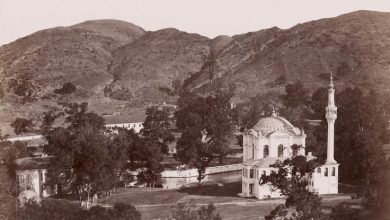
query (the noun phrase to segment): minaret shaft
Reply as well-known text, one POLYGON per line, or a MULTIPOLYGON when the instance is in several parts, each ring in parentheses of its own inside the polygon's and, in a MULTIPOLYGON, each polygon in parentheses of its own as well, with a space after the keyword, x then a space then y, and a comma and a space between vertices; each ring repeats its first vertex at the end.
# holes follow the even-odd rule
POLYGON ((335 159, 334 158, 334 124, 337 117, 337 108, 335 105, 335 97, 334 99, 335 92, 333 82, 333 78, 331 74, 329 89, 328 90, 328 105, 326 108, 326 117, 328 124, 328 133, 327 138, 328 136, 327 145, 327 158, 326 162, 327 164, 331 164, 336 163, 335 159))

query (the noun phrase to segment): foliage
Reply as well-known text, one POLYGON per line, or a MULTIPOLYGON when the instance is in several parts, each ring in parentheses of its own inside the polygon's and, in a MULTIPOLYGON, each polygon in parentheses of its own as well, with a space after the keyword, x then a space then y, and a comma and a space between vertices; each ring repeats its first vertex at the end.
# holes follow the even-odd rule
POLYGON ((15 134, 19 135, 21 134, 32 130, 33 126, 32 120, 31 120, 24 118, 16 118, 15 121, 10 124, 14 129, 15 134))
POLYGON ((342 203, 332 208, 332 212, 330 218, 333 220, 354 220, 363 219, 361 218, 360 217, 361 211, 358 209, 354 209, 345 204, 342 203))
POLYGON ((297 127, 301 128, 305 126, 305 122, 304 119, 308 116, 310 111, 309 106, 310 101, 309 90, 299 80, 294 83, 285 85, 285 94, 281 95, 280 98, 282 100, 283 106, 281 110, 281 114, 289 121, 297 127))
POLYGON ((272 210, 266 217, 265 215, 265 220, 282 220, 286 219, 293 220, 299 220, 302 215, 302 213, 298 212, 295 210, 291 208, 287 208, 286 206, 282 204, 283 205, 279 205, 272 210))
POLYGON ((3 140, 5 139, 2 135, 0 130, 0 180, 1 178, 0 185, 0 219, 10 219, 15 211, 15 200, 16 200, 15 196, 16 192, 15 173, 15 167, 14 160, 17 156, 17 152, 15 152, 15 149, 10 142, 3 140))
MULTIPOLYGON (((278 161, 271 166, 278 170, 267 176, 263 175, 260 180, 260 184, 269 184, 272 190, 278 190, 283 195, 287 196, 285 206, 287 207, 294 206, 298 212, 303 215, 298 219, 309 219, 313 218, 316 219, 321 216, 321 211, 320 207, 321 203, 321 198, 316 194, 308 191, 307 186, 308 186, 307 173, 311 173, 320 163, 316 160, 307 161, 306 156, 294 156, 290 159, 286 159, 284 162, 278 161)), ((281 212, 282 206, 274 210, 274 214, 281 212)), ((270 216, 273 216, 271 212, 270 216)))
POLYGON ((147 116, 143 124, 143 128, 140 133, 143 136, 153 141, 161 147, 161 152, 168 153, 168 148, 167 144, 173 141, 174 137, 170 130, 171 125, 172 121, 169 116, 170 116, 168 112, 161 110, 156 109, 158 108, 149 108, 145 111, 147 116))
POLYGON ((76 87, 70 82, 67 82, 63 84, 61 88, 57 89, 54 90, 54 93, 59 94, 70 94, 75 92, 76 91, 76 87))
POLYGON ((182 88, 182 84, 183 84, 182 80, 178 79, 174 79, 172 82, 172 88, 163 87, 159 87, 159 91, 166 94, 170 96, 178 96, 180 93, 182 88))
POLYGON ((179 109, 175 114, 177 128, 182 131, 182 135, 177 144, 177 153, 174 157, 183 163, 197 168, 198 172, 198 180, 199 184, 204 176, 205 169, 214 158, 222 157, 230 153, 230 149, 229 144, 231 140, 233 131, 230 103, 231 93, 220 92, 213 96, 203 97, 188 92, 181 95, 178 101, 179 109))
POLYGON ((232 111, 233 123, 240 128, 241 132, 242 130, 252 128, 256 124, 261 117, 265 117, 271 115, 273 108, 281 108, 281 102, 278 94, 271 92, 267 92, 266 94, 253 97, 247 102, 238 104, 232 111))
POLYGON ((386 107, 386 103, 381 100, 378 94, 373 91, 366 95, 357 88, 347 88, 337 95, 338 113, 338 117, 335 128, 335 146, 344 146, 335 148, 335 158, 340 164, 344 164, 340 168, 340 179, 343 181, 358 182, 363 180, 370 171, 370 164, 377 162, 382 155, 381 152, 386 134, 387 119, 390 112, 386 107))
POLYGON ((123 129, 119 128, 117 134, 112 135, 109 145, 110 154, 111 154, 113 158, 117 158, 114 163, 116 168, 114 169, 121 171, 121 175, 124 177, 128 175, 127 170, 140 170, 138 177, 138 181, 149 184, 152 188, 161 178, 161 173, 164 169, 162 162, 161 164, 162 158, 161 147, 157 142, 147 137, 140 137, 132 130, 123 129))
POLYGON ((95 206, 88 210, 83 209, 74 204, 64 201, 59 200, 45 199, 39 203, 31 202, 25 204, 23 208, 19 208, 17 215, 17 219, 26 219, 35 220, 50 219, 73 220, 105 220, 109 219, 126 220, 140 220, 141 216, 134 206, 125 204, 115 204, 113 208, 114 209, 110 209, 98 206, 95 206))
POLYGON ((161 173, 164 169, 164 167, 162 163, 161 150, 158 145, 154 142, 147 139, 143 139, 140 151, 142 155, 144 155, 141 161, 140 161, 142 165, 142 170, 139 174, 138 177, 141 182, 145 182, 146 183, 150 186, 154 188, 155 184, 161 179, 161 173))
POLYGON ((218 213, 214 213, 215 209, 214 205, 210 204, 206 207, 204 207, 204 206, 199 209, 196 208, 196 205, 192 199, 190 202, 184 203, 177 203, 173 208, 172 206, 171 211, 172 219, 179 220, 218 220, 222 219, 218 213))
POLYGON ((117 175, 118 167, 123 167, 117 163, 122 158, 118 158, 121 154, 115 151, 120 149, 110 148, 109 142, 109 138, 106 134, 104 127, 104 120, 99 116, 94 113, 87 112, 87 103, 79 104, 74 103, 64 106, 66 117, 67 127, 64 128, 60 127, 51 129, 44 135, 48 143, 45 145, 44 150, 48 155, 53 156, 50 162, 47 175, 47 184, 52 186, 57 185, 59 195, 63 189, 79 193, 80 201, 86 197, 88 201, 93 192, 102 192, 110 190, 115 184, 118 177, 117 175))

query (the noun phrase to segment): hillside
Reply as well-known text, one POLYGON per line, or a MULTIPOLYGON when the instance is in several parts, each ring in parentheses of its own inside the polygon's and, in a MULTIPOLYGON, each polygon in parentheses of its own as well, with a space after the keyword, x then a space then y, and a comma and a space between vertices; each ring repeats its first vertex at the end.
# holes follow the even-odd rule
POLYGON ((135 108, 143 108, 150 102, 175 101, 174 97, 166 95, 166 91, 173 88, 175 83, 184 83, 185 87, 198 92, 207 94, 220 87, 236 86, 237 98, 242 99, 269 91, 282 92, 285 84, 299 79, 312 90, 327 84, 329 72, 333 71, 337 89, 355 85, 367 89, 377 88, 381 93, 390 92, 390 13, 363 11, 358 11, 336 17, 318 20, 296 25, 289 29, 272 28, 234 36, 221 36, 211 39, 195 34, 187 33, 171 28, 154 31, 145 31, 139 27, 130 23, 114 20, 95 20, 67 27, 58 27, 37 32, 6 45, 0 47, 0 126, 6 134, 10 129, 5 129, 15 117, 28 117, 38 120, 44 111, 58 108, 57 101, 87 101, 93 110, 99 113, 130 112, 135 108), (68 82, 75 86, 75 91, 67 92, 61 88, 68 82))
POLYGON ((275 27, 270 29, 234 36, 232 42, 226 46, 216 57, 211 68, 205 68, 186 81, 186 85, 190 88, 202 92, 209 92, 211 88, 220 87, 226 87, 231 84, 237 85, 239 95, 243 98, 272 90, 281 91, 286 83, 292 82, 298 79, 313 90, 318 87, 326 85, 328 78, 329 72, 333 71, 336 81, 336 85, 340 89, 347 86, 358 86, 368 89, 375 88, 382 92, 390 90, 390 13, 359 11, 333 18, 323 19, 301 24, 286 30, 282 30, 275 27))

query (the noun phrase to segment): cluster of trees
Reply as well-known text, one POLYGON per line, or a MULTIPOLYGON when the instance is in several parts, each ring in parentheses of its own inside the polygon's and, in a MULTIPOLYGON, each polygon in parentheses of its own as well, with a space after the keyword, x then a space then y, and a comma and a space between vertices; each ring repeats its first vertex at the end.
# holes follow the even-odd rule
MULTIPOLYGON (((365 211, 361 211, 342 205, 335 208, 331 218, 338 219, 346 219, 345 216, 353 216, 348 219, 363 219, 372 218, 381 219, 384 215, 384 211, 389 202, 387 198, 388 192, 389 177, 387 171, 390 162, 385 160, 382 149, 383 145, 389 142, 388 120, 390 112, 390 96, 381 95, 373 91, 366 93, 357 88, 348 87, 336 94, 336 101, 338 109, 338 117, 336 121, 335 142, 335 158, 340 164, 340 182, 356 184, 360 189, 357 196, 362 198, 362 205, 365 211)), ((273 95, 272 99, 262 96, 255 97, 249 102, 238 106, 235 123, 243 129, 252 127, 259 118, 270 114, 270 105, 279 108, 279 112, 296 126, 305 128, 308 135, 306 150, 311 151, 318 157, 316 163, 320 164, 326 157, 327 123, 325 117, 325 108, 327 104, 327 88, 319 88, 310 96, 307 89, 299 81, 286 86, 284 95, 278 96, 273 95), (321 125, 315 127, 309 126, 304 119, 322 119, 321 125)), ((319 209, 320 201, 318 196, 305 190, 307 184, 304 178, 292 169, 287 169, 286 165, 294 167, 312 167, 308 161, 304 162, 302 158, 295 158, 273 165, 280 171, 267 177, 262 177, 261 184, 270 184, 287 196, 286 204, 276 208, 267 218, 274 219, 278 216, 294 215, 296 219, 316 218, 321 214, 319 209), (291 205, 295 205, 296 209, 291 209, 291 205), (307 206, 310 212, 305 212, 307 206)))
POLYGON ((172 219, 179 220, 222 220, 221 216, 217 213, 215 213, 216 208, 215 208, 213 204, 210 204, 206 207, 202 206, 204 207, 197 208, 196 205, 192 199, 191 201, 190 201, 186 203, 179 203, 175 205, 175 206, 171 208, 171 215, 172 219))
POLYGON ((230 106, 230 100, 232 96, 232 91, 218 91, 215 95, 204 97, 188 92, 182 93, 178 100, 178 110, 175 114, 177 128, 182 132, 182 136, 178 141, 176 145, 177 152, 175 158, 179 161, 192 167, 195 167, 198 171, 198 175, 199 187, 204 175, 206 167, 215 159, 222 161, 222 158, 231 152, 229 145, 233 136, 232 112, 230 106))
POLYGON ((105 220, 109 219, 124 220, 141 220, 141 214, 136 210, 134 206, 126 204, 115 204, 113 208, 106 208, 99 206, 95 206, 87 210, 81 208, 75 204, 70 203, 66 201, 47 199, 48 200, 43 200, 39 203, 31 202, 26 203, 23 207, 20 207, 15 215, 16 219, 25 219, 34 220, 51 219, 74 220, 105 220))
MULTIPOLYGON (((47 143, 44 147, 44 152, 51 156, 50 164, 47 171, 47 186, 56 186, 59 194, 68 193, 78 193, 80 201, 85 200, 90 201, 90 198, 96 193, 101 196, 109 194, 112 189, 119 184, 120 177, 124 178, 129 175, 129 171, 139 171, 138 179, 154 186, 161 176, 163 170, 162 159, 162 152, 166 143, 169 138, 164 138, 171 135, 162 132, 154 134, 159 118, 155 115, 160 114, 153 111, 148 111, 148 116, 145 128, 142 132, 142 136, 135 134, 133 130, 129 130, 118 128, 117 132, 110 132, 104 125, 104 119, 93 112, 89 112, 86 103, 79 104, 73 103, 71 104, 64 104, 63 108, 66 126, 62 127, 57 127, 53 126, 54 122, 62 114, 57 114, 50 112, 45 114, 42 130, 47 143), (155 124, 148 121, 155 120, 155 124)), ((160 129, 165 128, 162 125, 160 129)))

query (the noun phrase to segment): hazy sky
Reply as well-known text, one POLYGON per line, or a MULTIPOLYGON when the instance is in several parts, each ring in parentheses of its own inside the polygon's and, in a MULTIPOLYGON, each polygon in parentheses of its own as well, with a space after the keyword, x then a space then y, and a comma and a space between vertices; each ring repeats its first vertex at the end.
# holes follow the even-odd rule
POLYGON ((66 26, 93 19, 118 19, 133 23, 147 30, 156 30, 168 27, 172 27, 189 32, 195 32, 212 38, 220 34, 234 35, 276 26, 283 28, 288 28, 298 23, 326 17, 333 17, 345 13, 358 10, 390 11, 390 0, 257 0, 0 0, 0 45, 10 42, 39 30, 57 26, 66 26))

